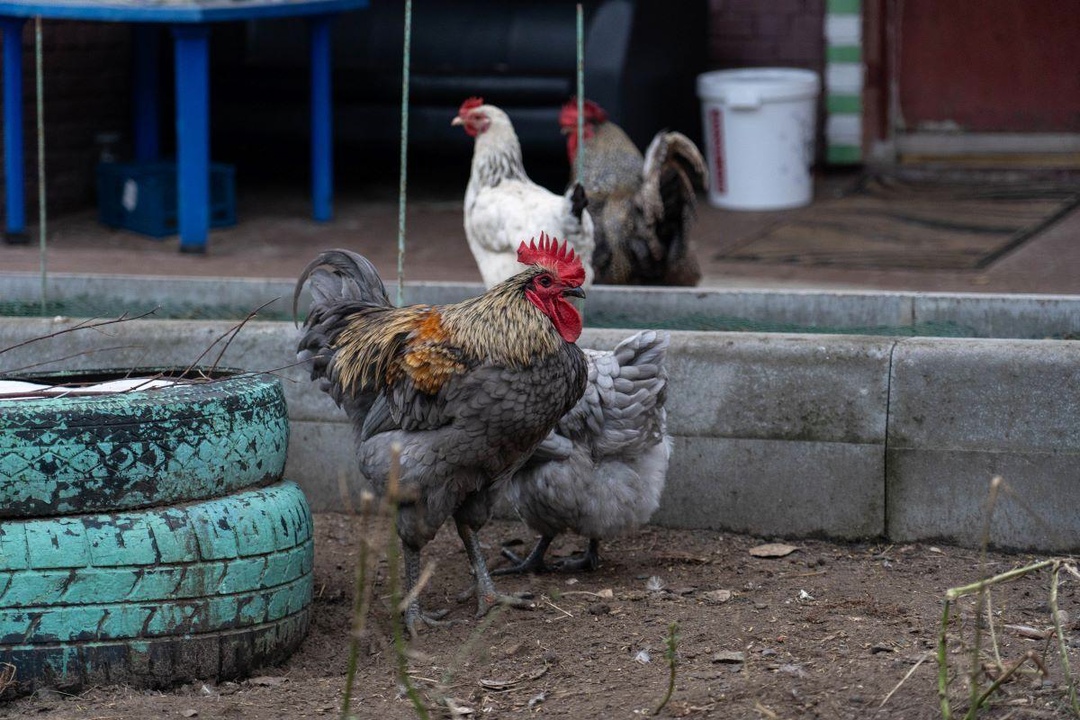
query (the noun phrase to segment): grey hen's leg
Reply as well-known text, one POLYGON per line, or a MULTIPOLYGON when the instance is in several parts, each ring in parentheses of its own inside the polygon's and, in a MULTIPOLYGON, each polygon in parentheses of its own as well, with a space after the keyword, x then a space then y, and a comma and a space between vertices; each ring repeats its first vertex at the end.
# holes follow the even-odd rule
MULTIPOLYGON (((411 637, 416 638, 421 623, 428 626, 450 626, 453 622, 441 620, 449 611, 445 609, 436 611, 432 613, 426 613, 422 611, 417 593, 409 602, 404 612, 404 619, 405 625, 411 637)), ((420 551, 402 541, 405 575, 405 597, 409 597, 419 582, 420 568, 420 551)))
POLYGON ((596 570, 599 565, 599 540, 590 538, 587 550, 582 554, 572 556, 560 559, 552 563, 552 567, 559 571, 567 572, 590 571, 596 570))
POLYGON ((542 573, 551 569, 544 563, 544 556, 553 538, 549 536, 541 536, 527 556, 522 559, 504 546, 501 551, 503 555, 515 564, 510 567, 501 568, 492 572, 493 575, 500 575, 524 573, 529 572, 542 573))
POLYGON ((468 525, 460 521, 456 521, 457 529, 464 545, 471 565, 475 575, 475 582, 478 605, 477 617, 483 617, 493 607, 500 604, 522 609, 534 609, 536 604, 525 598, 501 594, 496 589, 487 568, 480 545, 479 538, 468 525))

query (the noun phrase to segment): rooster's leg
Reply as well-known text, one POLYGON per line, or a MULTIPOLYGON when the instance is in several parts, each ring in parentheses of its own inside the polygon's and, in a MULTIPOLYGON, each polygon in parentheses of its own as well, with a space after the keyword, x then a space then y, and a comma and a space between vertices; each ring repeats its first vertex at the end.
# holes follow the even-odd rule
POLYGON ((544 556, 548 547, 553 540, 552 536, 541 536, 528 555, 522 559, 506 548, 502 548, 502 554, 515 564, 510 567, 501 568, 492 572, 492 575, 514 574, 527 572, 542 573, 550 570, 544 561, 544 556))
POLYGON ((568 557, 557 560, 552 564, 554 569, 565 572, 592 571, 596 569, 599 565, 599 540, 594 538, 589 540, 588 549, 582 554, 568 557))
POLYGON ((457 521, 457 528, 474 571, 478 606, 477 617, 483 617, 493 607, 500 604, 523 609, 534 609, 536 604, 527 599, 498 593, 487 568, 480 545, 479 538, 467 524, 457 521))
POLYGON ((415 638, 418 633, 420 623, 430 626, 446 626, 451 625, 453 621, 443 621, 442 618, 447 614, 449 610, 441 610, 430 613, 424 613, 421 608, 418 596, 419 592, 413 592, 419 582, 420 568, 420 551, 403 542, 402 544, 405 574, 405 597, 411 598, 404 612, 404 619, 405 625, 411 637, 415 638))

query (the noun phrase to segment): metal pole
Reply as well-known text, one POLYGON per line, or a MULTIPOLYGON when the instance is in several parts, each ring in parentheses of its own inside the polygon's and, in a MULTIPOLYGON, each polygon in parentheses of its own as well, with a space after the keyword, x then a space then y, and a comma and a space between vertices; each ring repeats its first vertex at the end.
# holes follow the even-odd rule
POLYGON ((310 19, 311 125, 311 158, 313 219, 319 222, 329 222, 332 218, 332 190, 333 180, 332 132, 331 51, 331 15, 320 15, 310 19))
POLYGON ((576 74, 577 98, 577 151, 575 159, 576 179, 579 184, 582 179, 582 163, 585 150, 584 143, 584 34, 583 5, 579 2, 576 7, 576 41, 577 63, 576 74))
POLYGON ((205 253, 209 228, 210 189, 209 184, 209 27, 205 25, 178 25, 173 27, 175 60, 177 147, 177 163, 178 215, 180 238, 180 251, 186 253, 205 253))
POLYGON ((41 16, 36 16, 35 21, 35 66, 38 180, 39 237, 40 289, 41 314, 46 314, 47 304, 46 228, 46 198, 45 137, 43 107, 44 103, 43 92, 43 64, 42 25, 41 16))
POLYGON ((405 6, 401 118, 400 153, 399 198, 398 229, 397 303, 400 307, 404 302, 404 272, 407 172, 408 111, 410 66, 412 1, 406 0, 405 6))
POLYGON ((4 161, 6 193, 6 226, 5 241, 10 244, 24 244, 30 242, 25 230, 25 200, 23 142, 23 91, 22 32, 25 20, 21 18, 3 18, 2 22, 3 42, 3 76, 4 128, 4 161))

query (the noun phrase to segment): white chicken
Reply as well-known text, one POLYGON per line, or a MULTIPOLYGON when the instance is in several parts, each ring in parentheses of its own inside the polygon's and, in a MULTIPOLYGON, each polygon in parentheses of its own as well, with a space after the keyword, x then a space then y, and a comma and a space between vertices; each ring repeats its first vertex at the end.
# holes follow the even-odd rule
POLYGON ((564 195, 558 195, 531 181, 524 170, 520 144, 509 117, 496 106, 484 104, 481 98, 470 98, 462 104, 451 124, 460 126, 475 140, 470 177, 464 200, 464 227, 467 240, 485 284, 489 288, 521 271, 516 252, 522 238, 534 237, 540 232, 567 240, 581 260, 586 270, 585 288, 592 283, 593 222, 585 208, 587 202, 583 188, 576 184, 564 195))
POLYGON ((502 550, 516 565, 494 571, 499 574, 556 569, 566 571, 595 569, 599 563, 599 542, 625 534, 645 524, 657 508, 666 478, 672 442, 666 430, 666 353, 670 339, 667 333, 649 330, 638 333, 620 342, 613 351, 584 350, 589 369, 586 393, 560 421, 527 462, 511 479, 505 492, 508 501, 529 527, 541 536, 524 561, 506 549, 502 550), (546 565, 543 557, 554 537, 568 530, 590 539, 586 552, 546 565))

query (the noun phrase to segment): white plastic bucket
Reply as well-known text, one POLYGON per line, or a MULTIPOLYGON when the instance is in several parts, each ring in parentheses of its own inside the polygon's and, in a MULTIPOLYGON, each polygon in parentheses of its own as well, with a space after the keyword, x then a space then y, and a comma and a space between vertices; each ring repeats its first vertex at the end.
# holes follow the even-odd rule
POLYGON ((813 188, 810 167, 813 161, 816 125, 816 100, 821 87, 818 73, 806 70, 778 68, 752 68, 709 72, 697 77, 697 93, 702 104, 703 130, 710 173, 709 203, 717 207, 747 210, 766 210, 796 207, 808 204, 812 200, 813 188))

